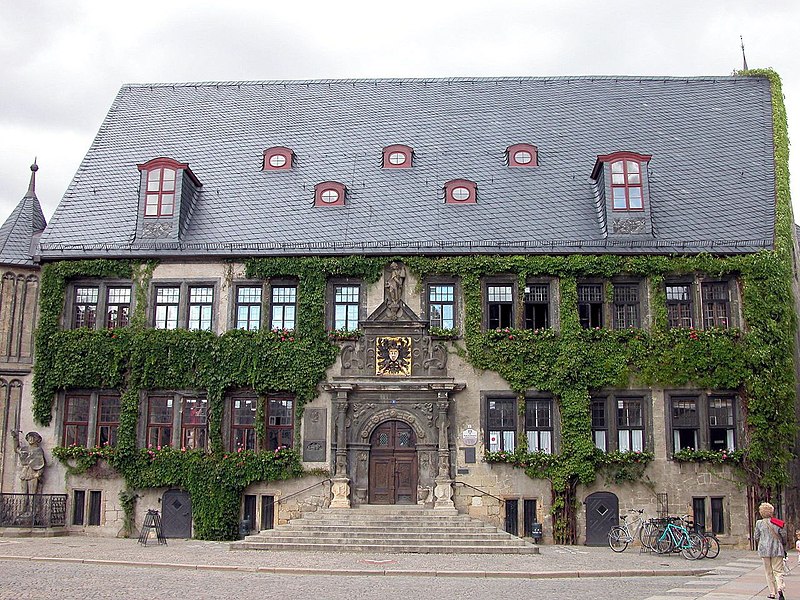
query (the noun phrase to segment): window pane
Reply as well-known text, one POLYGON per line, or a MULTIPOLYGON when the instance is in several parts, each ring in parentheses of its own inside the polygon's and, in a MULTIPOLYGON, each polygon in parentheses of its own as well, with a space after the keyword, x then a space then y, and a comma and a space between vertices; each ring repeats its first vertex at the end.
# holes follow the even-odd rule
POLYGON ((640 187, 628 187, 629 201, 629 207, 633 209, 641 209, 643 205, 642 204, 642 191, 640 187))
POLYGON ((211 303, 213 300, 213 287, 193 287, 189 289, 190 297, 190 303, 211 303))
POLYGON ((616 187, 612 189, 613 199, 613 209, 623 209, 627 208, 626 197, 626 189, 623 187, 616 187))
POLYGON ((238 294, 237 299, 239 303, 261 303, 261 295, 262 291, 260 287, 239 287, 237 294, 238 294))
POLYGON ((512 286, 488 286, 487 291, 488 302, 512 302, 512 286))

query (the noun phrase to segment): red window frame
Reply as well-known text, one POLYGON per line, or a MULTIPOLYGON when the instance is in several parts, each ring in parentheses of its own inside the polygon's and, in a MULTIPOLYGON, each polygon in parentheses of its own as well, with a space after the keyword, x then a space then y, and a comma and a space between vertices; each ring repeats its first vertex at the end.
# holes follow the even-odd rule
POLYGON ((201 396, 195 397, 184 397, 183 402, 181 418, 181 447, 187 449, 207 449, 208 445, 208 398, 201 396))
POLYGON ((388 145, 383 151, 382 167, 388 169, 407 169, 412 167, 413 157, 413 150, 411 147, 401 144, 388 145), (403 163, 394 164, 390 161, 390 157, 397 153, 402 153, 405 157, 403 163))
POLYGON ((264 442, 266 450, 274 450, 280 447, 293 447, 294 425, 295 397, 290 394, 270 394, 266 400, 265 412, 266 422, 266 438, 264 442))
POLYGON ((88 444, 89 422, 91 407, 91 396, 82 394, 73 394, 65 396, 64 411, 63 438, 63 446, 75 445, 84 447, 88 444), (70 414, 70 409, 76 400, 83 401, 85 408, 85 415, 77 415, 84 418, 78 418, 70 414))
POLYGON ((536 146, 525 143, 520 143, 509 146, 506 151, 507 155, 507 162, 509 167, 534 167, 538 166, 538 151, 536 146), (521 162, 516 159, 517 152, 528 152, 531 156, 531 160, 528 162, 521 162))
POLYGON ((169 395, 156 395, 148 397, 147 430, 147 446, 154 448, 167 447, 172 445, 172 436, 174 412, 174 398, 169 395), (165 415, 168 410, 169 416, 169 420, 157 420, 153 418, 159 414, 153 410, 155 409, 163 408, 165 415), (163 401, 163 407, 153 405, 160 402, 163 401))
POLYGON ((98 399, 96 436, 95 438, 97 446, 116 446, 121 408, 121 399, 119 395, 105 395, 101 394, 98 399))
POLYGON ((617 152, 610 154, 598 156, 591 177, 596 180, 602 167, 608 166, 606 172, 609 182, 609 187, 611 191, 611 205, 613 211, 635 212, 644 211, 645 197, 645 189, 643 183, 645 170, 652 156, 631 152, 617 152), (615 190, 621 192, 625 202, 625 207, 615 206, 615 190), (640 206, 631 205, 631 190, 637 190, 640 206), (621 163, 622 171, 615 171, 615 165, 621 163), (632 172, 631 163, 636 164, 638 172, 632 172))
POLYGON ((334 206, 341 206, 345 205, 346 190, 346 186, 342 183, 331 181, 321 182, 315 186, 315 200, 314 205, 323 207, 334 206), (324 200, 326 192, 334 192, 339 196, 333 201, 324 200))
POLYGON ((477 184, 472 181, 464 179, 456 179, 444 183, 445 199, 445 204, 477 204, 477 184), (468 192, 468 197, 459 200, 458 191, 466 188, 468 192))
POLYGON ((291 170, 293 165, 293 159, 294 155, 293 151, 289 148, 281 146, 277 146, 266 149, 263 154, 263 162, 262 169, 265 171, 282 171, 291 170), (284 164, 277 166, 272 165, 271 162, 272 158, 277 156, 284 157, 284 164))
POLYGON ((233 451, 256 450, 256 422, 258 399, 257 395, 235 395, 230 397, 230 427, 229 450, 233 451), (237 403, 240 403, 237 409, 237 403), (237 418, 237 416, 245 418, 237 418))
POLYGON ((173 217, 175 210, 178 198, 178 182, 185 172, 198 189, 203 186, 189 168, 188 163, 181 163, 165 156, 137 165, 138 170, 144 173, 143 183, 144 189, 144 201, 143 212, 145 218, 173 217), (173 171, 175 175, 171 185, 165 188, 165 179, 164 175, 166 171, 173 171), (148 214, 148 206, 156 206, 155 214, 148 214), (153 178, 152 183, 158 183, 151 188, 151 173, 157 173, 157 179, 153 178))

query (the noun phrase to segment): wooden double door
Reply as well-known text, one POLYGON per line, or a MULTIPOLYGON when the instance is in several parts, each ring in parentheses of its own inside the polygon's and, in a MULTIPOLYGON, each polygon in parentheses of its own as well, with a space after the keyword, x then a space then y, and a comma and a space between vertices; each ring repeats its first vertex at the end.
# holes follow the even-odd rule
POLYGON ((408 424, 398 421, 387 421, 376 428, 370 439, 371 445, 369 471, 369 503, 374 504, 416 504, 417 488, 417 465, 416 442, 413 430, 408 424))

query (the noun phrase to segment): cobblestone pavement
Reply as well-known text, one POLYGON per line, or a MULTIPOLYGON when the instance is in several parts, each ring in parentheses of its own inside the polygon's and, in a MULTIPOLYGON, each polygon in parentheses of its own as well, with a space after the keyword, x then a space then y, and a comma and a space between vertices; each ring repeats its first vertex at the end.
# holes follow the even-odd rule
MULTIPOLYGON (((766 596, 761 564, 754 552, 724 549, 716 560, 687 561, 678 555, 650 555, 633 548, 618 554, 606 548, 543 545, 539 555, 449 555, 248 551, 230 551, 227 543, 171 539, 165 547, 149 542, 145 548, 135 540, 74 536, 55 538, 0 538, 0 598, 40 598, 50 590, 61 589, 65 598, 137 597, 137 593, 120 597, 117 582, 124 580, 131 590, 140 589, 140 582, 152 581, 181 583, 174 593, 195 589, 195 597, 218 597, 204 582, 217 582, 221 596, 236 597, 232 590, 269 589, 279 582, 283 589, 299 584, 321 592, 313 597, 334 598, 322 592, 326 576, 337 575, 337 585, 370 592, 366 595, 359 592, 360 600, 377 599, 388 600, 387 590, 401 588, 415 596, 416 585, 429 590, 430 577, 449 577, 465 594, 478 589, 505 591, 516 596, 532 595, 533 590, 557 594, 567 584, 573 596, 586 599, 624 597, 651 600, 746 599, 766 596), (74 591, 85 583, 83 573, 109 580, 104 590, 117 590, 115 597, 95 587, 88 596, 74 591), (44 582, 41 589, 16 585, 17 577, 44 582), (614 592, 629 590, 620 596, 614 592)), ((786 598, 800 598, 800 568, 787 578, 786 598)), ((154 587, 143 585, 140 596, 154 587)))

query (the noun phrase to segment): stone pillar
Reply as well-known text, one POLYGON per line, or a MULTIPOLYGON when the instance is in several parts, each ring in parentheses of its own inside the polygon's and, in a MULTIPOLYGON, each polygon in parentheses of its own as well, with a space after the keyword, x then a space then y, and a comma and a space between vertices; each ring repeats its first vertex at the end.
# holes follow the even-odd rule
POLYGON ((332 498, 330 508, 350 508, 350 480, 347 468, 346 414, 348 406, 348 391, 341 390, 336 392, 337 396, 335 402, 337 411, 336 420, 336 446, 335 469, 331 487, 332 498))
POLYGON ((436 476, 434 494, 435 498, 434 509, 456 511, 452 498, 453 494, 453 481, 450 475, 450 471, 449 428, 448 412, 449 404, 449 391, 439 391, 436 406, 438 415, 437 419, 438 435, 438 471, 436 476))

